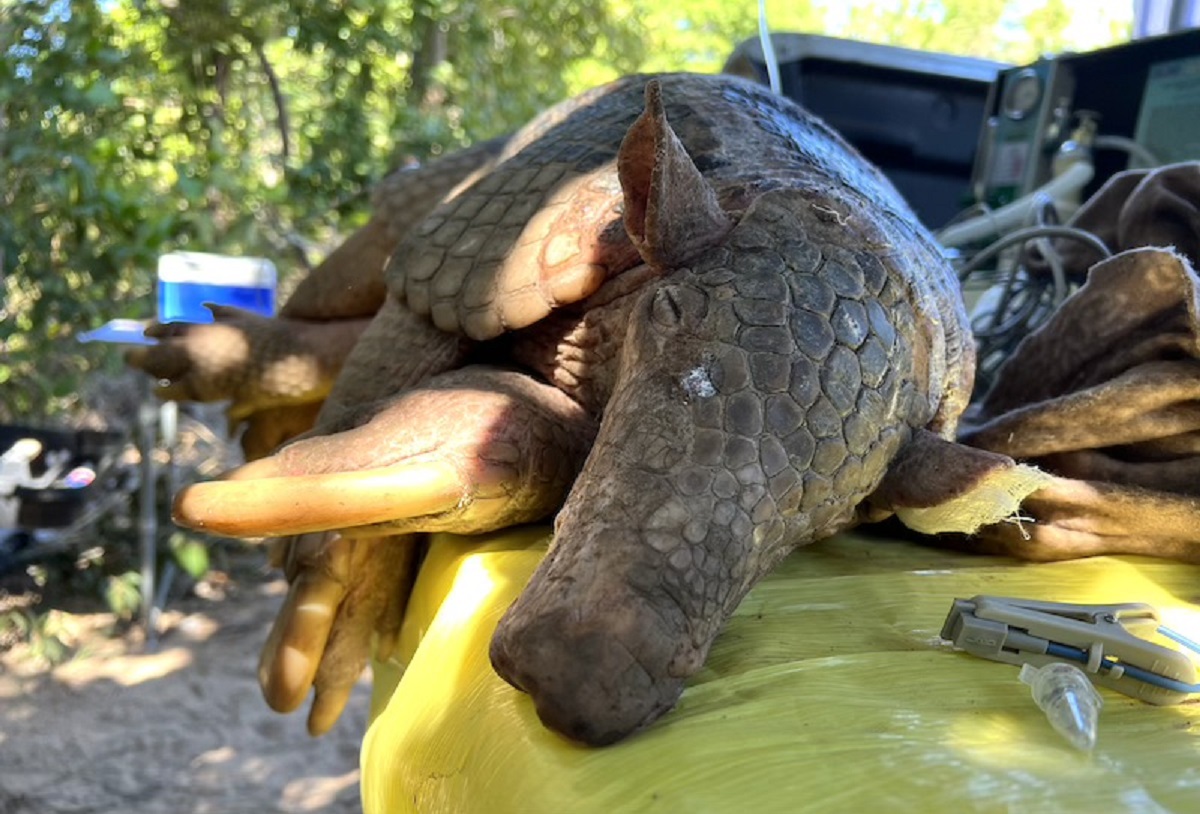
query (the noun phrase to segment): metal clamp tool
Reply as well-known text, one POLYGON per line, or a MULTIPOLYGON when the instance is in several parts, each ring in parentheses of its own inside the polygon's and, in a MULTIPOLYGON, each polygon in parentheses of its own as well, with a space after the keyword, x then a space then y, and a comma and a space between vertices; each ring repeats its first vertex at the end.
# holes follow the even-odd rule
POLYGON ((1097 683, 1158 706, 1178 703, 1200 690, 1195 663, 1185 652, 1154 642, 1131 631, 1142 630, 1162 633, 1196 650, 1195 644, 1162 628, 1155 608, 1141 603, 1086 605, 976 595, 969 600, 955 599, 940 636, 966 652, 989 659, 1017 665, 1030 664, 1038 667, 1055 662, 1076 663, 1097 683))

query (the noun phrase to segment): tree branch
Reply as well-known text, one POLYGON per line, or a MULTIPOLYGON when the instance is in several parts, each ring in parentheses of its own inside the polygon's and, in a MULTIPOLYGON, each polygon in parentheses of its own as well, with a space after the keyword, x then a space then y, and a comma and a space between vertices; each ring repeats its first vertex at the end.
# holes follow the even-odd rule
POLYGON ((289 133, 290 129, 286 100, 277 75, 270 63, 266 55, 262 44, 256 41, 252 46, 259 59, 262 68, 268 80, 277 111, 277 125, 281 138, 282 157, 286 160, 291 154, 289 133))
POLYGON ((446 37, 440 26, 434 7, 429 7, 418 13, 414 10, 414 16, 412 24, 416 42, 409 70, 409 87, 407 93, 407 101, 410 107, 423 110, 431 106, 431 102, 441 102, 440 98, 435 100, 436 93, 433 72, 446 58, 446 37))

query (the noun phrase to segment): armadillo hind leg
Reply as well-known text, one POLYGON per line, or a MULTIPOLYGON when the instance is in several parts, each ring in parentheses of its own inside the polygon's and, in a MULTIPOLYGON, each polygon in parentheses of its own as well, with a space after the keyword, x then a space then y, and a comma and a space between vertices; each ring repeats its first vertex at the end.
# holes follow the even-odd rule
POLYGON ((596 430, 594 419, 565 394, 522 373, 470 365, 441 375, 385 403, 366 423, 341 432, 298 440, 268 458, 245 465, 222 480, 192 485, 180 493, 174 506, 177 523, 237 537, 278 536, 341 528, 348 534, 446 530, 461 533, 476 533, 543 518, 559 506, 587 455, 596 430))
POLYGON ((314 433, 331 433, 366 423, 374 412, 398 393, 418 385, 435 375, 459 367, 468 352, 468 345, 460 337, 439 331, 423 318, 415 315, 393 298, 388 298, 352 350, 322 408, 314 433))

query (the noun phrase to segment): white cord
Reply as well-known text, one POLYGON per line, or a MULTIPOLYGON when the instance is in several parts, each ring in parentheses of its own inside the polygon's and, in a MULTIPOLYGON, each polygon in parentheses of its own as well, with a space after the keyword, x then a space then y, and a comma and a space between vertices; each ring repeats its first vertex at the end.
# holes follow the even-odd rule
POLYGON ((1094 168, 1090 162, 1080 161, 1067 168, 1063 173, 1027 195, 987 214, 947 227, 936 235, 937 239, 943 246, 956 247, 1004 234, 1024 223, 1032 210, 1045 196, 1057 201, 1082 189, 1094 176, 1094 168))
POLYGON ((759 35, 765 64, 767 69, 769 86, 774 94, 782 94, 781 84, 778 61, 774 50, 767 20, 766 0, 759 0, 759 35))
POLYGON ((1110 149, 1119 150, 1129 153, 1133 162, 1130 168, 1148 169, 1161 166, 1162 162, 1149 149, 1132 139, 1116 135, 1099 135, 1094 138, 1093 147, 1097 149, 1110 149))

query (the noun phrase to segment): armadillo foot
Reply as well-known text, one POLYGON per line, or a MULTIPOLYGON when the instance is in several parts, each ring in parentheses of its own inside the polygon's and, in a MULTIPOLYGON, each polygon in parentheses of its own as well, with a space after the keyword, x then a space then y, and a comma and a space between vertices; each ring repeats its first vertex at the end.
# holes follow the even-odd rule
POLYGON ((541 519, 558 507, 583 463, 595 432, 595 423, 578 404, 556 389, 517 372, 480 367, 469 367, 437 376, 418 389, 406 391, 380 408, 361 425, 339 433, 309 437, 288 445, 275 454, 232 471, 224 479, 190 486, 177 495, 173 516, 180 525, 236 537, 282 536, 339 529, 348 535, 427 531, 480 532, 541 519))
POLYGON ((317 736, 329 730, 339 717, 374 648, 376 657, 387 659, 398 635, 418 560, 418 542, 409 536, 348 539, 332 533, 295 536, 275 541, 272 559, 285 571, 290 589, 261 653, 258 675, 264 697, 271 709, 287 713, 299 707, 312 690, 313 700, 308 719, 308 733, 317 736))

